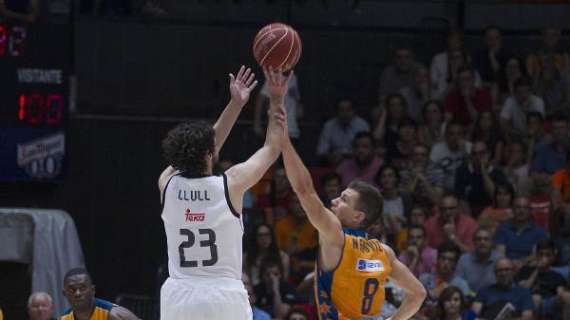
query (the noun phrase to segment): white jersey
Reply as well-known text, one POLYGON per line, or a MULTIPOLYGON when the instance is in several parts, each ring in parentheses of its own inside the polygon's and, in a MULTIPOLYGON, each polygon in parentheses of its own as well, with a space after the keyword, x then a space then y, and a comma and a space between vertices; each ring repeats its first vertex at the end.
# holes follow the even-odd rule
POLYGON ((242 248, 243 226, 241 215, 234 210, 230 201, 226 175, 197 178, 185 178, 179 175, 174 175, 170 180, 164 190, 162 218, 167 238, 169 274, 171 278, 180 279, 195 277, 203 277, 220 279, 227 278, 240 280, 242 272, 242 248))

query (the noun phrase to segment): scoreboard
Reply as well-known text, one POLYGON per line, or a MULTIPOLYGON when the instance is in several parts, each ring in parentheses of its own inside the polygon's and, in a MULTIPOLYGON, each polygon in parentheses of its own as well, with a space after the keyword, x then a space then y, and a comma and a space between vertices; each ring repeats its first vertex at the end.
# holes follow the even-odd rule
POLYGON ((57 181, 62 179, 66 163, 66 131, 70 102, 70 76, 73 70, 72 24, 66 23, 60 24, 42 23, 27 25, 8 22, 0 22, 0 181, 57 181))

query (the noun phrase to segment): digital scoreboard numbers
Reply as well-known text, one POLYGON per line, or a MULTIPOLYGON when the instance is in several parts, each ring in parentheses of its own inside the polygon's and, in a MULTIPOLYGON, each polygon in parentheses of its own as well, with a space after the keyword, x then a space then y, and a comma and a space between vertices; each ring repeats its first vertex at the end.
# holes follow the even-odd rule
POLYGON ((41 24, 26 26, 0 22, 0 181, 61 181, 65 172, 66 156, 66 134, 69 100, 69 78, 72 65, 71 31, 69 24, 41 24))

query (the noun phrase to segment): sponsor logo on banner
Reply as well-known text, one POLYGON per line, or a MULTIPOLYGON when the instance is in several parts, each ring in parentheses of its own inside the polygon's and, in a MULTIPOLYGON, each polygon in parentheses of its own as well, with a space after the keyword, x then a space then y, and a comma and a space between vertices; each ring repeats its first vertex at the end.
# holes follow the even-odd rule
POLYGON ((51 135, 42 137, 34 140, 21 143, 17 145, 17 165, 28 173, 32 178, 51 178, 55 177, 61 173, 65 151, 65 135, 62 133, 58 133, 51 135))
POLYGON ((382 272, 384 269, 383 263, 379 260, 358 259, 357 262, 357 270, 361 272, 382 272))

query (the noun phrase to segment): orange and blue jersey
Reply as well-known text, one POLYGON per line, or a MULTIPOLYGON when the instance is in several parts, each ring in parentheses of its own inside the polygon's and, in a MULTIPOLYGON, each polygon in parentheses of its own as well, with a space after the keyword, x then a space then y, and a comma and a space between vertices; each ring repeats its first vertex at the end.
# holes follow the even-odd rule
POLYGON ((336 268, 330 271, 323 271, 320 267, 317 260, 317 275, 315 283, 315 296, 320 320, 369 319, 374 319, 380 316, 385 297, 384 285, 392 269, 388 255, 378 240, 368 238, 365 232, 352 229, 344 229, 344 245, 340 261, 336 268))
MULTIPOLYGON (((109 314, 112 308, 116 305, 110 302, 103 300, 99 299, 95 299, 95 307, 93 312, 89 320, 106 320, 109 318, 109 314)), ((70 309, 64 313, 60 318, 60 320, 75 320, 73 313, 74 312, 70 309)))

